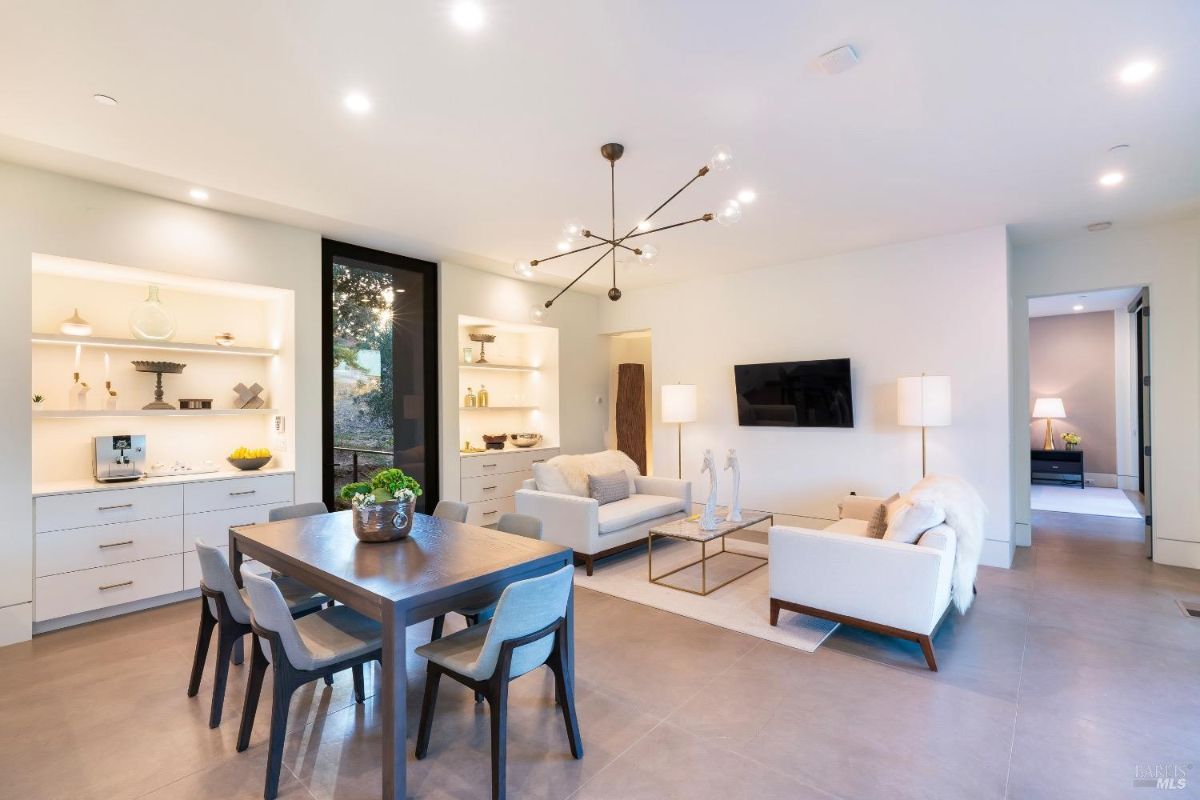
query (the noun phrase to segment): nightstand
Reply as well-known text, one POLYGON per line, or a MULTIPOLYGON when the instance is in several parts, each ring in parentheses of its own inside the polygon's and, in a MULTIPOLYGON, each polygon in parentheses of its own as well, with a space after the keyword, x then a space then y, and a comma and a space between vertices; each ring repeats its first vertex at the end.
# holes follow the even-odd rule
POLYGON ((1077 485, 1081 488, 1085 488, 1084 471, 1084 452, 1080 450, 1046 450, 1032 449, 1031 454, 1031 482, 1053 483, 1063 485, 1077 485))

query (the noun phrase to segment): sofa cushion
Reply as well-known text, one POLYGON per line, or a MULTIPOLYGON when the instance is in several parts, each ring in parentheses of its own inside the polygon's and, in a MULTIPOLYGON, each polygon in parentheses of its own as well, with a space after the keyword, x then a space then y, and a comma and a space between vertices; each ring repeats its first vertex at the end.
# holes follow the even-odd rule
POLYGON ((845 535, 863 537, 871 537, 868 521, 864 520, 849 517, 838 520, 822 530, 828 532, 839 533, 845 535))
POLYGON ((570 488, 569 494, 588 498, 588 475, 602 475, 618 470, 624 471, 628 478, 630 495, 636 493, 634 480, 639 474, 636 464, 623 452, 616 450, 608 450, 596 453, 559 455, 548 460, 545 464, 559 470, 570 488))
POLYGON ((894 511, 889 505, 889 522, 884 536, 885 540, 914 544, 924 532, 944 522, 946 518, 945 511, 939 506, 923 500, 912 502, 902 499, 894 511))
POLYGON ((560 494, 574 494, 563 473, 554 466, 548 463, 534 463, 531 468, 538 491, 560 494))
POLYGON ((601 505, 598 511, 598 533, 603 534, 610 533, 661 517, 684 511, 684 499, 675 497, 641 494, 634 494, 625 499, 601 505))
POLYGON ((596 499, 601 506, 628 498, 630 494, 628 478, 623 471, 619 470, 602 475, 588 475, 589 494, 592 498, 596 499))

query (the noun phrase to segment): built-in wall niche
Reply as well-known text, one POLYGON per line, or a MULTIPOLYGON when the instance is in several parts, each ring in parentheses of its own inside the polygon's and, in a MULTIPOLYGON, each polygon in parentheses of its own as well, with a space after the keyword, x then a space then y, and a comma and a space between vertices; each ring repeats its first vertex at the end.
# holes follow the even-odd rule
POLYGON ((459 316, 457 357, 459 380, 459 447, 468 442, 475 448, 484 447, 483 436, 487 434, 540 433, 544 437, 543 446, 556 446, 559 442, 558 331, 554 328, 502 322, 467 316, 459 316), (471 340, 471 333, 495 336, 494 341, 484 344, 471 340), (469 389, 476 397, 477 406, 467 407, 465 399, 469 389), (486 387, 488 406, 478 405, 479 392, 486 387), (485 355, 486 362, 479 362, 481 355, 485 355))
POLYGON ((291 432, 274 430, 275 416, 294 407, 293 366, 287 356, 293 344, 292 314, 293 302, 291 291, 40 255, 33 262, 30 396, 43 395, 45 403, 30 406, 33 419, 33 475, 36 482, 79 479, 91 474, 91 439, 99 435, 146 433, 151 462, 211 464, 229 469, 223 458, 238 446, 270 448, 275 455, 274 467, 290 468, 291 432), (157 287, 158 299, 175 320, 175 332, 168 341, 142 341, 130 331, 130 313, 146 300, 151 286, 157 287), (177 410, 147 411, 143 407, 155 400, 156 374, 136 371, 133 361, 162 361, 186 364, 181 374, 163 374, 163 399, 177 410), (262 386, 260 407, 245 409, 234 388, 237 384, 262 386), (93 328, 89 336, 66 335, 59 326, 76 312, 93 328), (180 399, 212 401, 209 409, 180 409, 180 399), (90 387, 80 405, 73 374, 90 387), (226 333, 234 338, 231 347, 217 343, 226 333), (118 394, 109 399, 106 383, 118 394))

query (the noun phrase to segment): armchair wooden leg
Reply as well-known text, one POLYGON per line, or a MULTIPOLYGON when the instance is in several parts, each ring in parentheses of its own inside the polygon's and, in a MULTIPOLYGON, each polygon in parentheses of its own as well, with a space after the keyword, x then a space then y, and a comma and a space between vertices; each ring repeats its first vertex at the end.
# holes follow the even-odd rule
POLYGON ((932 643, 931 635, 922 635, 917 637, 917 641, 919 644, 925 657, 928 666, 931 671, 937 672, 938 668, 932 643))
POLYGON ((770 598, 770 626, 777 626, 779 617, 780 607, 779 601, 774 598, 770 598))
POLYGON ((415 753, 416 759, 423 759, 427 754, 441 673, 431 662, 428 666, 423 700, 415 753))
POLYGON ((217 623, 208 606, 208 598, 201 595, 201 615, 194 658, 187 693, 188 697, 195 697, 198 692, 210 644, 212 632, 217 623))
POLYGON ((593 555, 587 555, 585 558, 586 574, 589 578, 593 575, 594 561, 593 555))

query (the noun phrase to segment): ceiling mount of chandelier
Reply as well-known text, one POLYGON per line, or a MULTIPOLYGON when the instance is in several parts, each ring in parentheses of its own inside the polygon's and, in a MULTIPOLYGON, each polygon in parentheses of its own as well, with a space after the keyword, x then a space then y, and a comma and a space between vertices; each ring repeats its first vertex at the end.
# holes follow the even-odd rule
MULTIPOLYGON (((641 264, 649 266, 655 262, 659 253, 658 247, 649 242, 635 242, 629 241, 698 222, 716 221, 722 225, 733 225, 741 219, 743 204, 736 199, 727 200, 717 212, 709 212, 695 218, 673 223, 659 225, 653 220, 664 208, 700 178, 712 172, 725 171, 733 165, 732 151, 726 146, 716 146, 707 164, 700 168, 694 176, 624 234, 618 237, 616 230, 615 184, 615 165, 624 153, 624 145, 617 143, 607 143, 600 148, 601 155, 610 163, 610 198, 611 222, 609 235, 605 236, 585 226, 580 220, 569 220, 564 226, 557 254, 544 258, 514 263, 514 271, 523 278, 533 277, 537 266, 549 261, 582 252, 603 248, 601 254, 551 299, 544 303, 544 309, 550 308, 554 302, 605 259, 611 257, 612 283, 607 296, 614 301, 620 300, 622 292, 617 286, 617 251, 622 250, 633 254, 641 264)), ((535 321, 544 320, 545 310, 535 306, 531 313, 535 321)))

